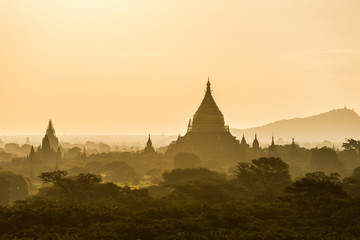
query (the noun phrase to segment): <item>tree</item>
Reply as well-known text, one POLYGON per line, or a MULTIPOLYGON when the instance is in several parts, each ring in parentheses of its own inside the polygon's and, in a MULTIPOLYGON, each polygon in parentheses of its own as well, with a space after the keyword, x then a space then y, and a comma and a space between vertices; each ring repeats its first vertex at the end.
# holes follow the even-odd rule
POLYGON ((350 177, 344 178, 343 182, 343 186, 347 193, 351 196, 355 198, 360 199, 360 167, 358 167, 353 170, 353 174, 350 177))
POLYGON ((230 188, 232 187, 228 182, 225 175, 221 173, 204 168, 188 168, 186 169, 175 169, 170 172, 163 173, 163 178, 164 180, 161 185, 168 187, 173 190, 172 195, 177 198, 184 199, 195 200, 209 202, 218 202, 225 201, 230 199, 230 188))
POLYGON ((69 149, 66 154, 66 157, 69 159, 78 159, 80 155, 82 150, 80 150, 82 149, 78 147, 74 147, 70 149, 69 149))
POLYGON ((272 158, 261 158, 251 161, 251 163, 246 162, 242 162, 238 163, 234 172, 237 178, 237 183, 239 183, 246 193, 254 197, 260 197, 263 199, 273 200, 277 196, 281 195, 286 186, 290 184, 289 166, 279 158, 270 157, 272 158))
POLYGON ((9 204, 10 200, 10 182, 4 177, 0 177, 0 205, 4 206, 8 204, 9 204))
POLYGON ((310 162, 310 165, 313 171, 323 171, 327 173, 336 172, 340 171, 343 167, 342 163, 340 162, 336 153, 333 149, 326 147, 325 147, 318 149, 316 148, 312 150, 312 154, 310 162))
MULTIPOLYGON (((38 195, 40 197, 44 197, 47 199, 67 201, 76 202, 88 202, 107 199, 120 199, 124 195, 129 195, 128 192, 129 192, 127 188, 122 188, 113 183, 102 183, 102 179, 101 175, 90 173, 81 173, 76 176, 67 176, 67 171, 57 171, 43 173, 38 177, 45 183, 53 183, 53 185, 41 188, 38 195)), ((134 192, 130 191, 131 195, 134 192)))
POLYGON ((91 173, 81 173, 77 176, 77 180, 79 183, 86 184, 94 184, 102 182, 102 178, 101 175, 99 175, 91 173))
POLYGON ((179 169, 180 168, 167 172, 163 172, 162 176, 164 180, 161 184, 169 186, 179 185, 183 185, 189 182, 189 181, 200 180, 219 181, 223 182, 227 180, 226 179, 225 175, 215 171, 212 171, 206 168, 195 168, 179 169))
POLYGON ((102 163, 100 162, 93 161, 88 163, 85 166, 85 168, 90 170, 92 172, 98 173, 100 172, 102 167, 102 163))
POLYGON ((65 187, 61 180, 65 179, 63 178, 68 175, 68 172, 63 170, 54 170, 56 171, 49 172, 45 172, 40 174, 38 177, 43 183, 52 183, 55 185, 59 186, 63 188, 65 187))
POLYGON ((31 185, 30 181, 23 176, 14 173, 9 171, 5 171, 7 172, 0 172, 0 178, 2 178, 9 183, 9 189, 10 193, 9 201, 12 202, 18 200, 23 200, 29 196, 29 190, 31 186, 31 185))
POLYGON ((294 182, 289 186, 285 190, 287 195, 282 199, 292 203, 304 210, 306 210, 313 214, 328 214, 340 206, 342 202, 348 198, 348 196, 341 186, 339 180, 340 174, 334 173, 327 175, 323 172, 314 172, 312 173, 308 173, 302 178, 294 182))
POLYGON ((16 143, 8 143, 5 145, 5 149, 7 153, 16 154, 14 155, 19 155, 21 154, 21 150, 20 146, 16 143))
POLYGON ((99 147, 99 152, 110 152, 111 151, 111 147, 107 144, 101 143, 99 147))
POLYGON ((188 152, 178 152, 174 157, 174 168, 196 168, 200 167, 201 163, 200 159, 196 154, 188 152))
POLYGON ((136 173, 133 167, 124 162, 116 161, 112 161, 114 162, 108 163, 103 165, 102 170, 106 175, 105 180, 107 180, 115 182, 126 182, 132 180, 136 175, 136 173))
POLYGON ((360 140, 356 140, 351 138, 352 139, 345 139, 345 141, 342 145, 342 147, 346 150, 354 150, 358 153, 360 153, 360 140))

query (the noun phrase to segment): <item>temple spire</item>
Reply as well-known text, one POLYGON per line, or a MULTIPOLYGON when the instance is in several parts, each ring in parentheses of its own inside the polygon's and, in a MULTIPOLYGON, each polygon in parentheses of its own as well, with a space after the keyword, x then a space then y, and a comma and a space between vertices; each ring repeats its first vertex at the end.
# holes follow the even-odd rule
POLYGON ((294 137, 292 139, 291 149, 290 147, 290 153, 293 157, 297 155, 297 145, 295 144, 294 137))
POLYGON ((247 151, 245 150, 248 149, 249 146, 246 142, 244 134, 243 135, 240 145, 240 149, 243 151, 247 151))
POLYGON ((147 146, 152 147, 152 142, 150 136, 150 134, 148 134, 148 137, 147 146))
POLYGON ((52 123, 52 121, 50 118, 49 122, 48 127, 46 131, 47 134, 50 135, 55 135, 55 130, 52 123))
POLYGON ((216 104, 211 92, 211 85, 208 77, 206 92, 204 97, 201 103, 192 120, 191 125, 190 131, 195 132, 224 132, 229 130, 225 124, 223 115, 220 110, 216 104))
POLYGON ((51 118, 49 121, 48 128, 53 128, 52 122, 51 118))
POLYGON ((58 139, 55 134, 55 130, 51 118, 49 121, 48 127, 46 131, 46 134, 50 144, 50 148, 56 151, 59 145, 59 143, 58 139))
POLYGON ((268 153, 269 157, 276 157, 278 156, 277 149, 277 148, 274 142, 274 136, 272 136, 272 140, 271 144, 268 149, 268 153))
POLYGON ((255 136, 252 146, 255 150, 259 149, 259 143, 257 138, 257 134, 255 132, 255 136))
POLYGON ((143 153, 155 153, 155 150, 152 144, 151 137, 150 139, 150 134, 148 135, 148 139, 145 149, 144 148, 143 153))
POLYGON ((211 84, 209 80, 209 76, 208 78, 207 85, 207 92, 209 92, 210 94, 211 90, 211 84))
POLYGON ((243 134, 241 142, 242 145, 246 145, 247 143, 246 142, 246 138, 245 140, 244 134, 243 134))

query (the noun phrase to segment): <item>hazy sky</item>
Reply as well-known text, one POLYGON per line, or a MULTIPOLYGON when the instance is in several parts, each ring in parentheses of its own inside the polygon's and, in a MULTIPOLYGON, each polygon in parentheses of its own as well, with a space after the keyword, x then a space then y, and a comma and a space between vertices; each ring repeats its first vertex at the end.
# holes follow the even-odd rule
POLYGON ((210 76, 215 100, 225 116, 225 121, 230 127, 247 128, 286 118, 303 117, 346 106, 360 113, 360 0, 250 0, 243 1, 193 0, 75 0, 15 0, 0 0, 0 134, 43 134, 51 117, 58 134, 162 134, 184 134, 189 119, 195 112, 203 98, 207 77, 210 76))

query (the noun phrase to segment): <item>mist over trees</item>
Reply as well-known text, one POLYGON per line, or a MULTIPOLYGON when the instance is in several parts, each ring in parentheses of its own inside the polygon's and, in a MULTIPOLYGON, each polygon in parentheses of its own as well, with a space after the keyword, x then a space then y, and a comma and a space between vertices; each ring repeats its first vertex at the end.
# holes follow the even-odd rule
POLYGON ((248 144, 244 137, 240 145, 241 157, 233 161, 209 160, 195 153, 183 151, 170 156, 164 151, 160 153, 153 147, 150 135, 144 148, 136 151, 114 151, 113 147, 105 144, 88 142, 66 147, 56 144, 55 138, 45 135, 40 146, 21 146, 16 144, 4 144, 3 158, 0 164, 0 206, 0 239, 181 239, 357 239, 359 234, 360 196, 360 162, 359 141, 354 139, 345 139, 342 150, 326 147, 308 149, 301 147, 293 140, 291 144, 281 144, 273 142, 267 147, 261 147, 255 138, 253 144, 248 144), (27 149, 29 153, 21 157, 21 149, 27 149), (53 139, 52 146, 49 139, 53 139))
MULTIPOLYGON (((360 210, 359 188, 354 185, 359 178, 359 169, 355 169, 351 177, 343 179, 337 173, 312 172, 294 180, 290 179, 289 166, 279 158, 259 158, 247 163, 238 163, 233 176, 204 168, 194 168, 174 169, 163 173, 161 184, 138 189, 126 186, 122 187, 110 182, 104 181, 100 174, 82 173, 71 176, 67 171, 59 170, 41 173, 37 178, 43 183, 38 192, 25 200, 15 202, 10 207, 0 208, 1 225, 0 229, 1 239, 36 239, 40 238, 83 239, 223 239, 357 239, 359 232, 358 221, 360 210)), ((1 187, 9 185, 1 175, 0 180, 1 187)), ((0 200, 3 201, 5 194, 0 200)))

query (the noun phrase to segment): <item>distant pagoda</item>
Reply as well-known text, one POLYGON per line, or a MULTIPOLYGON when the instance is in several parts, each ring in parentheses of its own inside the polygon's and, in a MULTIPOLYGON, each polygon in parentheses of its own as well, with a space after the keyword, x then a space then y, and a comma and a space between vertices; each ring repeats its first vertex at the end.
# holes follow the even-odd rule
POLYGON ((59 146, 58 138, 57 138, 55 134, 55 130, 52 123, 52 120, 49 120, 49 122, 48 127, 46 131, 46 135, 48 139, 50 144, 50 148, 55 151, 57 151, 59 146))
POLYGON ((166 153, 171 156, 173 156, 178 152, 192 152, 198 155, 202 161, 237 160, 241 151, 239 142, 229 131, 229 127, 225 125, 224 117, 217 105, 212 95, 211 85, 209 79, 208 81, 205 95, 198 109, 194 115, 192 120, 189 121, 187 132, 183 137, 179 135, 178 139, 170 144, 166 153))
POLYGON ((142 153, 145 154, 152 154, 156 153, 156 152, 152 144, 151 137, 150 139, 150 134, 149 134, 147 143, 145 148, 144 149, 142 153))
POLYGON ((31 149, 29 154, 26 159, 25 157, 24 165, 30 168, 32 168, 36 167, 41 164, 50 164, 57 163, 61 158, 61 150, 60 148, 58 139, 55 134, 55 130, 54 128, 51 120, 49 120, 48 128, 47 129, 45 135, 42 140, 42 144, 38 147, 36 153, 33 146, 31 146, 31 149))

